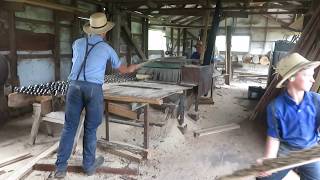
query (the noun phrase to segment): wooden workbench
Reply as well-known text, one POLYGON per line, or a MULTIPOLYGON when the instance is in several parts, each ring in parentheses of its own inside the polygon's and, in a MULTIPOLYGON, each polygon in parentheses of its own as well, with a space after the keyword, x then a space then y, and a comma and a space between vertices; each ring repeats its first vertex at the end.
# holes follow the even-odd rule
MULTIPOLYGON (((172 95, 176 94, 180 94, 179 111, 179 117, 178 121, 180 126, 183 126, 184 122, 184 103, 186 96, 186 90, 194 88, 191 86, 183 86, 174 84, 170 84, 151 82, 143 82, 129 82, 113 84, 104 84, 103 87, 104 98, 106 102, 106 106, 108 106, 108 101, 115 101, 139 103, 144 103, 144 106, 141 107, 144 108, 144 121, 143 125, 139 124, 135 125, 131 122, 127 125, 131 125, 144 128, 144 148, 148 149, 149 130, 148 111, 149 104, 159 105, 163 105, 163 99, 172 95)), ((108 142, 110 140, 109 135, 109 119, 108 112, 105 113, 106 119, 106 138, 108 142)), ((120 123, 122 121, 117 121, 120 123)))

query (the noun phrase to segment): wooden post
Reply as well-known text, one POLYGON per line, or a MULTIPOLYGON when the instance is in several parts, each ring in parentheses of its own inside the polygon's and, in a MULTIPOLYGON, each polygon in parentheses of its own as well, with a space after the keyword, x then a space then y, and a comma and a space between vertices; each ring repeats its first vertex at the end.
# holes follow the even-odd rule
POLYGON ((144 107, 144 148, 147 149, 148 149, 149 145, 149 125, 148 114, 149 106, 147 103, 144 107))
POLYGON ((120 51, 120 40, 121 24, 121 15, 120 10, 116 7, 114 5, 113 10, 113 20, 115 24, 114 28, 112 30, 112 35, 111 39, 113 47, 113 48, 118 55, 119 55, 120 51))
POLYGON ((186 54, 186 53, 187 39, 186 41, 187 35, 185 27, 182 31, 183 37, 183 42, 182 55, 185 56, 186 54))
MULTIPOLYGON (((131 60, 132 52, 131 46, 128 42, 127 45, 127 53, 126 57, 127 63, 128 65, 132 64, 132 58, 131 60)), ((127 23, 130 30, 131 32, 131 13, 127 13, 127 23)))
POLYGON ((30 136, 29 143, 30 145, 34 145, 35 144, 36 136, 37 136, 39 127, 42 120, 41 109, 41 104, 37 103, 34 103, 33 106, 33 123, 30 136))
POLYGON ((174 35, 173 37, 174 29, 172 28, 171 27, 170 32, 171 46, 171 51, 170 49, 171 53, 172 55, 174 51, 174 35))
POLYGON ((177 40, 177 56, 180 56, 180 38, 181 34, 181 30, 179 27, 178 32, 178 33, 177 37, 178 35, 177 40))
MULTIPOLYGON (((210 11, 206 11, 206 15, 204 17, 203 22, 205 27, 203 31, 203 33, 201 39, 203 43, 203 51, 205 51, 207 46, 206 47, 207 42, 206 44, 207 40, 207 35, 209 23, 210 11)), ((200 59, 200 63, 203 64, 204 60, 204 52, 202 52, 201 55, 200 59)), ((213 52, 215 49, 215 47, 213 47, 213 52)))
POLYGON ((142 22, 143 30, 143 47, 144 53, 147 59, 148 59, 148 35, 149 23, 149 19, 147 18, 143 18, 143 24, 142 22))
POLYGON ((108 106, 108 102, 106 99, 105 104, 105 119, 106 133, 106 140, 109 141, 110 141, 110 137, 109 126, 109 117, 108 106))
POLYGON ((11 81, 12 85, 19 85, 19 80, 17 72, 17 52, 16 37, 15 12, 13 11, 9 11, 8 14, 9 33, 9 37, 10 55, 10 63, 11 81))
POLYGON ((192 55, 193 51, 192 52, 193 48, 193 40, 191 38, 190 49, 190 57, 192 55))
POLYGON ((54 12, 54 30, 55 36, 54 45, 55 43, 53 52, 54 54, 54 63, 55 81, 61 80, 60 79, 60 26, 59 22, 60 20, 58 15, 57 12, 54 12))
POLYGON ((216 36, 219 29, 220 15, 220 14, 222 11, 222 9, 221 0, 217 0, 216 2, 216 6, 213 19, 212 21, 212 25, 211 30, 208 36, 207 47, 205 51, 204 57, 204 61, 203 64, 205 65, 209 65, 211 60, 212 54, 212 52, 215 47, 216 36))
POLYGON ((231 65, 232 61, 231 63, 231 42, 232 34, 231 36, 232 28, 231 26, 227 26, 226 29, 226 67, 225 65, 226 69, 226 72, 227 76, 225 78, 225 83, 228 85, 230 85, 231 77, 232 79, 231 65))

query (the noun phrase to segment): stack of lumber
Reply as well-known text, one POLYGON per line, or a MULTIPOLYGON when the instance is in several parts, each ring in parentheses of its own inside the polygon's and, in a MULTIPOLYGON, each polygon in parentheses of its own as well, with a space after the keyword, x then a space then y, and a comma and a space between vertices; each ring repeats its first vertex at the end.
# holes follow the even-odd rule
MULTIPOLYGON (((320 31, 320 8, 319 6, 315 12, 314 12, 312 17, 309 21, 307 25, 302 33, 301 37, 295 46, 292 52, 297 52, 309 60, 314 61, 320 61, 320 44, 319 40, 318 35, 320 31)), ((276 84, 282 79, 277 74, 268 87, 264 95, 259 102, 255 108, 253 113, 250 118, 250 120, 260 119, 264 117, 266 107, 272 99, 274 99, 281 91, 281 89, 277 89, 276 84)), ((318 92, 320 85, 320 74, 319 70, 315 70, 315 75, 316 83, 313 85, 312 90, 318 92)))

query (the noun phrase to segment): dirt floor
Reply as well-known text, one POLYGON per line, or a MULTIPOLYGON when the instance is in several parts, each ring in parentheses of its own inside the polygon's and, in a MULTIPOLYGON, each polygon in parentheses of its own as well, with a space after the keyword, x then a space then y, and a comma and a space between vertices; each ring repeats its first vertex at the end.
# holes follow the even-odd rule
MULTIPOLYGON (((245 168, 254 163, 256 159, 262 156, 264 144, 264 126, 262 121, 248 121, 249 117, 257 101, 247 100, 247 93, 248 85, 257 85, 257 83, 250 81, 244 81, 234 80, 230 86, 224 85, 218 85, 213 94, 214 105, 200 105, 199 109, 200 119, 197 121, 192 120, 186 114, 186 122, 188 127, 186 133, 182 134, 178 128, 176 119, 169 119, 164 127, 152 127, 150 131, 151 135, 150 144, 150 156, 148 160, 138 164, 116 156, 107 153, 100 149, 96 153, 104 156, 106 160, 105 164, 114 167, 132 167, 139 168, 140 176, 126 176, 106 174, 99 174, 89 177, 83 174, 69 173, 65 179, 128 179, 191 180, 212 180, 219 176, 231 173, 235 170, 245 168), (194 130, 222 125, 230 123, 238 123, 241 128, 226 132, 204 136, 196 138, 192 135, 194 130)), ((56 126, 55 137, 47 137, 45 127, 42 122, 39 134, 37 138, 35 147, 27 144, 32 123, 32 117, 29 115, 16 119, 12 119, 0 128, 0 160, 24 152, 30 152, 34 155, 38 154, 55 143, 58 139, 61 127, 56 126)), ((138 128, 115 124, 111 124, 111 140, 120 141, 131 144, 142 145, 142 129, 138 128)), ((4 174, 0 175, 0 179, 6 179, 12 172, 16 168, 23 166, 29 160, 25 160, 20 162, 0 169, 4 174)), ((25 178, 30 180, 43 179, 48 179, 50 172, 31 171, 33 172, 25 178)), ((156 120, 163 119, 163 114, 156 112, 150 114, 151 120, 156 120)), ((105 127, 103 123, 98 130, 98 139, 104 137, 105 127)), ((76 157, 81 157, 81 148, 77 149, 76 157)), ((54 154, 51 158, 55 158, 54 154)))

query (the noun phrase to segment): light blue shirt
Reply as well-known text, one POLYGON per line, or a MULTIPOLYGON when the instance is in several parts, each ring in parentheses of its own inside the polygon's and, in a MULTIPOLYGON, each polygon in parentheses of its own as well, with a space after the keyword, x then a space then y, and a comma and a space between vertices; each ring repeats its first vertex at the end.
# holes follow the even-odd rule
MULTIPOLYGON (((93 48, 88 56, 85 69, 86 81, 99 84, 104 84, 104 78, 107 62, 111 60, 112 68, 117 69, 120 67, 121 63, 118 56, 111 46, 106 43, 107 42, 103 42, 98 44, 93 48)), ((81 67, 81 65, 84 60, 85 53, 86 49, 86 38, 81 38, 76 40, 73 44, 73 56, 72 60, 73 64, 72 67, 71 72, 68 78, 70 80, 76 80, 81 67)), ((94 44, 100 41, 104 41, 102 37, 98 35, 93 35, 88 37, 88 44, 94 44)), ((84 72, 82 68, 78 81, 84 81, 84 72)), ((92 46, 88 45, 88 51, 92 46)))

